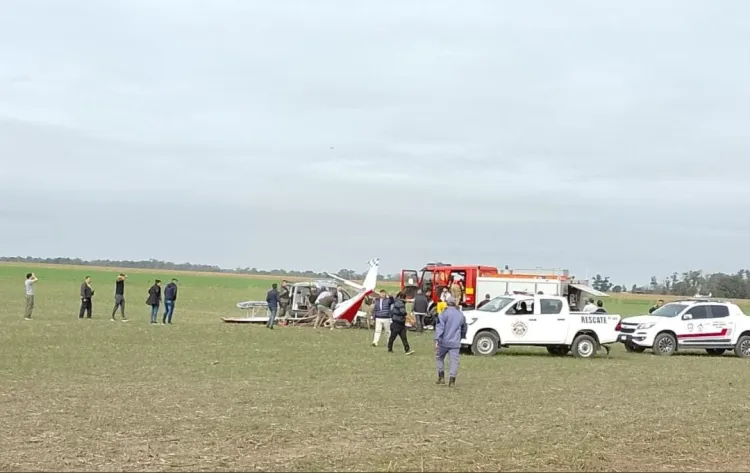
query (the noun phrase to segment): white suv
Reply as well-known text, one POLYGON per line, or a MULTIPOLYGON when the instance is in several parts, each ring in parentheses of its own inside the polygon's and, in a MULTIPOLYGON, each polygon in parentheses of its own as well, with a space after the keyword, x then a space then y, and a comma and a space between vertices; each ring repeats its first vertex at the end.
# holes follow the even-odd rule
POLYGON ((710 299, 690 299, 677 301, 666 304, 649 315, 625 318, 620 324, 618 341, 624 344, 627 352, 642 352, 649 347, 655 354, 668 356, 681 349, 704 349, 711 355, 721 355, 728 350, 733 350, 738 357, 750 357, 750 320, 735 303, 710 299))

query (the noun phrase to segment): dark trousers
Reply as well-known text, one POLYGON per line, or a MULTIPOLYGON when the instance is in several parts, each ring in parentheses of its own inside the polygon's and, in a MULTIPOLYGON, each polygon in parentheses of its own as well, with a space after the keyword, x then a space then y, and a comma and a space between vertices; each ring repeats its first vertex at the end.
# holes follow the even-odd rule
POLYGON ((423 332, 424 328, 424 319, 426 315, 425 313, 414 312, 415 320, 415 327, 418 332, 423 332))
POLYGON ((165 311, 163 315, 163 323, 171 323, 174 310, 175 302, 174 300, 165 300, 164 303, 165 311))
POLYGON ((400 323, 392 322, 390 328, 390 335, 387 346, 389 352, 392 352, 394 340, 398 337, 400 337, 404 347, 405 352, 409 352, 410 348, 409 343, 407 339, 407 332, 405 323, 400 323))
POLYGON ((92 303, 91 299, 86 299, 82 298, 81 300, 81 304, 79 312, 79 318, 84 318, 84 313, 88 314, 87 315, 87 319, 92 317, 92 303))
POLYGON ((115 301, 112 313, 112 318, 113 320, 119 307, 122 319, 125 319, 125 300, 123 294, 115 294, 115 301))

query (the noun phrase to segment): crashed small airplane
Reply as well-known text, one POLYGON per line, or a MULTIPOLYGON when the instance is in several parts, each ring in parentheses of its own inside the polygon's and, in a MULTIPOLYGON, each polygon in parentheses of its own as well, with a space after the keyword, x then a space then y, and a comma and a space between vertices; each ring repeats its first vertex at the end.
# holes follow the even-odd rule
MULTIPOLYGON (((308 297, 313 286, 321 290, 328 290, 335 291, 338 283, 359 291, 351 296, 347 290, 341 290, 343 298, 334 308, 333 313, 335 321, 343 320, 351 324, 359 317, 364 317, 365 313, 359 310, 365 298, 373 292, 376 287, 379 267, 379 258, 368 261, 369 269, 361 285, 330 273, 326 273, 332 280, 327 280, 304 282, 297 282, 291 285, 290 290, 292 297, 290 305, 290 315, 287 320, 292 323, 305 318, 305 314, 309 313, 309 306, 308 297)), ((238 303, 237 307, 248 312, 245 317, 233 317, 221 318, 226 323, 267 323, 268 319, 267 305, 266 301, 247 301, 238 303)))

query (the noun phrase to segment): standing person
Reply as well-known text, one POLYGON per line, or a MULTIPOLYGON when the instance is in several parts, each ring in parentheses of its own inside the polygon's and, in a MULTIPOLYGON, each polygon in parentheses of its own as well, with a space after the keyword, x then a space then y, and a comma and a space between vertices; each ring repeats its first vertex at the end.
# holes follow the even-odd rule
POLYGON ((662 299, 658 300, 656 305, 652 306, 649 310, 649 314, 650 314, 662 307, 664 304, 664 300, 660 300, 662 299))
POLYGON ((601 300, 597 300, 596 306, 597 304, 597 310, 593 313, 607 313, 606 309, 604 307, 603 301, 601 300))
POLYGON ((84 319, 84 313, 87 313, 87 318, 92 318, 92 298, 94 295, 94 291, 91 285, 91 277, 86 275, 80 289, 81 305, 79 312, 79 319, 84 319))
POLYGON ((38 280, 34 273, 27 273, 24 285, 25 285, 25 305, 24 320, 31 320, 32 315, 34 308, 35 298, 34 283, 38 280))
POLYGON ((279 293, 279 313, 278 318, 285 319, 291 315, 289 311, 289 306, 291 302, 291 293, 287 281, 283 280, 281 284, 281 289, 279 293))
POLYGON ((334 330, 334 324, 332 307, 335 303, 337 298, 335 293, 325 290, 327 291, 322 291, 316 302, 316 307, 317 313, 313 328, 316 329, 323 324, 326 318, 331 318, 331 330, 334 330))
POLYGON ((278 309, 279 305, 279 292, 277 288, 277 284, 273 283, 271 289, 267 292, 266 301, 268 306, 268 310, 270 314, 267 324, 267 328, 272 329, 274 324, 278 309))
POLYGON ((414 299, 412 308, 415 318, 415 322, 416 328, 418 332, 423 332, 424 328, 424 320, 428 312, 429 301, 421 289, 419 289, 414 299))
POLYGON ((451 297, 446 301, 448 306, 439 317, 440 321, 436 326, 435 343, 438 378, 436 384, 445 384, 444 362, 445 356, 449 354, 450 366, 450 370, 449 387, 455 385, 456 377, 458 373, 461 341, 466 336, 467 328, 465 317, 457 307, 454 299, 451 297))
POLYGON ((388 340, 388 352, 393 353, 393 343, 397 337, 400 337, 406 354, 410 355, 414 353, 410 348, 407 338, 406 321, 406 317, 407 313, 405 305, 405 295, 403 292, 399 292, 394 298, 390 308, 391 321, 390 332, 390 336, 388 340))
POLYGON ((112 312, 111 321, 116 321, 115 316, 119 307, 121 314, 121 318, 124 323, 128 321, 125 315, 125 302, 124 293, 125 281, 127 278, 126 274, 120 273, 116 279, 114 299, 114 306, 112 312))
POLYGON ((454 279, 450 289, 450 295, 455 299, 456 306, 460 307, 461 302, 463 293, 463 287, 460 279, 457 275, 454 279))
POLYGON ((485 299, 480 302, 477 306, 477 308, 480 308, 490 302, 491 298, 490 294, 486 294, 485 297, 485 299))
POLYGON ((174 278, 168 283, 164 290, 164 299, 165 311, 163 315, 163 323, 172 324, 172 318, 177 297, 177 292, 178 288, 177 286, 178 280, 174 278))
POLYGON ((162 295, 161 292, 161 280, 156 279, 153 285, 149 288, 148 293, 148 297, 146 301, 146 304, 151 306, 151 315, 150 324, 157 324, 158 313, 162 295))
POLYGON ((380 290, 378 299, 374 301, 374 305, 372 310, 372 314, 375 324, 375 330, 372 344, 373 348, 377 346, 380 339, 381 334, 384 329, 387 333, 386 337, 390 337, 390 309, 391 301, 385 290, 380 290))
POLYGON ((589 298, 585 306, 583 308, 582 312, 587 313, 593 313, 597 310, 597 306, 595 305, 594 300, 593 298, 589 298))

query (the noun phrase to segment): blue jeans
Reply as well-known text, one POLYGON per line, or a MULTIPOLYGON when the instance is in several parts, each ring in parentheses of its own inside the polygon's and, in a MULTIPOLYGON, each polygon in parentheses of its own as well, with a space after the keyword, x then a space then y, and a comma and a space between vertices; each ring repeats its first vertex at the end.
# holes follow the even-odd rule
POLYGON ((174 310, 175 301, 173 300, 166 300, 164 301, 165 307, 165 311, 163 315, 163 323, 171 323, 172 317, 174 310))
POLYGON ((151 307, 151 322, 152 324, 157 323, 159 304, 152 304, 151 307))
POLYGON ((274 308, 270 308, 268 309, 270 313, 269 318, 267 323, 267 327, 272 327, 274 324, 276 316, 278 311, 278 307, 274 308))

